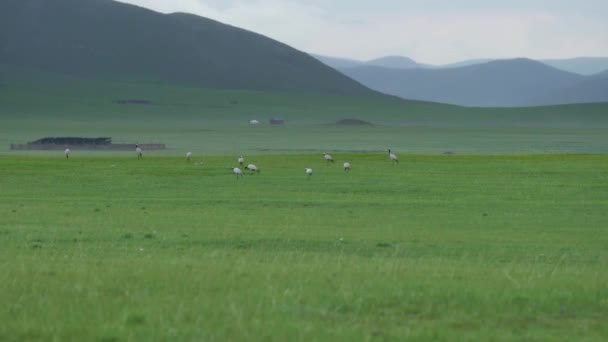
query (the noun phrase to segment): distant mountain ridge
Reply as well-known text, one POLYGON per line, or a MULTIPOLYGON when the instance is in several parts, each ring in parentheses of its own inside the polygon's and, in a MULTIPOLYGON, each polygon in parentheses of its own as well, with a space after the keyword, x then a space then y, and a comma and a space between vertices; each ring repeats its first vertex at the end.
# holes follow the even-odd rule
POLYGON ((369 66, 375 66, 388 68, 401 69, 423 68, 430 67, 427 65, 421 64, 408 57, 394 56, 385 57, 374 59, 364 63, 369 66))
MULTIPOLYGON (((388 56, 366 61, 351 59, 325 56, 312 54, 313 57, 329 66, 337 69, 341 68, 361 66, 375 66, 398 69, 427 68, 441 69, 444 68, 454 68, 486 63, 494 61, 505 60, 510 59, 493 59, 487 58, 466 60, 447 64, 435 65, 418 62, 408 57, 396 56, 388 56)), ((608 57, 579 57, 567 59, 542 59, 537 61, 564 71, 585 75, 591 75, 608 70, 608 57)))
POLYGON ((372 95, 376 93, 321 63, 308 55, 279 42, 255 33, 190 14, 163 14, 135 6, 109 0, 1 0, 0 5, 0 64, 77 76, 103 79, 167 83, 224 89, 315 92, 350 95, 372 95))
POLYGON ((572 72, 584 75, 592 75, 608 70, 608 58, 600 57, 578 57, 580 58, 564 59, 552 59, 540 60, 546 64, 552 66, 561 70, 572 72))
POLYGON ((421 64, 408 57, 396 56, 388 56, 370 60, 368 61, 361 61, 353 59, 342 58, 325 56, 312 54, 313 57, 331 67, 336 69, 353 67, 364 66, 370 66, 400 69, 410 69, 432 67, 429 65, 421 64))
POLYGON ((437 102, 466 106, 493 107, 503 107, 562 104, 584 102, 601 102, 608 101, 608 90, 601 81, 586 83, 589 77, 563 71, 529 59, 516 59, 489 62, 454 68, 438 69, 416 69, 402 70, 365 66, 340 69, 348 76, 378 91, 408 99, 437 102), (594 96, 581 96, 595 86, 600 88, 593 91, 594 96))

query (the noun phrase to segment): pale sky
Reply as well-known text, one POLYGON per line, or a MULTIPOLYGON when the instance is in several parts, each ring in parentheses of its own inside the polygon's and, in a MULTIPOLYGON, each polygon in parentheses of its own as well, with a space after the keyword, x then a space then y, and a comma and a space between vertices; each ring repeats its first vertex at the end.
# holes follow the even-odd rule
POLYGON ((423 63, 440 64, 460 61, 465 59, 526 57, 538 59, 549 58, 566 58, 582 56, 608 56, 608 0, 364 0, 120 0, 162 12, 189 12, 253 31, 273 38, 306 52, 357 59, 370 59, 390 55, 406 56, 423 63))

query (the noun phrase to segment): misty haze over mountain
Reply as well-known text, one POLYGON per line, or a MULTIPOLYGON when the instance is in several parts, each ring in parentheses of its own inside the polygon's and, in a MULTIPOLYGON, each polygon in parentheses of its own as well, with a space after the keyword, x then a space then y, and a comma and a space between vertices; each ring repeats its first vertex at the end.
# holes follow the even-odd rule
POLYGON ((374 90, 408 99, 438 102, 467 106, 530 106, 598 102, 608 102, 608 71, 600 72, 608 69, 608 58, 579 58, 564 60, 550 60, 536 61, 528 59, 496 60, 486 59, 474 60, 440 66, 418 63, 407 57, 393 57, 381 58, 369 61, 335 58, 313 55, 314 57, 374 90))

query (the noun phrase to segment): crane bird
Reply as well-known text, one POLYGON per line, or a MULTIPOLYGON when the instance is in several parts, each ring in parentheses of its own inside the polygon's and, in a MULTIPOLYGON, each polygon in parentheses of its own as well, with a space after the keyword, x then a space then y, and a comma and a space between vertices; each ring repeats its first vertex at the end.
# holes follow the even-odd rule
POLYGON ((330 155, 326 153, 324 153, 324 158, 327 162, 328 163, 333 163, 334 161, 333 157, 330 155))
POLYGON ((313 175, 313 169, 311 168, 305 168, 305 171, 306 173, 309 177, 313 175))
POLYGON ((191 160, 192 154, 191 152, 187 152, 186 155, 186 159, 189 163, 191 160))
POLYGON ((238 161, 239 165, 243 166, 243 165, 245 161, 245 160, 243 156, 240 156, 238 159, 238 161))
POLYGON ((64 152, 65 152, 65 155, 66 159, 69 159, 69 157, 71 150, 68 148, 66 148, 64 152))
POLYGON ((143 150, 138 146, 140 145, 136 144, 136 152, 138 159, 144 158, 143 157, 143 150))
POLYGON ((396 163, 400 162, 398 160, 398 159, 397 155, 392 152, 391 149, 388 149, 389 156, 390 160, 396 163))
POLYGON ((351 164, 349 162, 345 162, 344 165, 344 170, 348 172, 351 170, 351 164))
POLYGON ((246 169, 252 172, 256 172, 259 173, 260 171, 257 166, 253 164, 250 164, 246 166, 246 169))
POLYGON ((238 180, 238 178, 243 176, 243 173, 241 169, 237 167, 235 167, 232 169, 234 176, 235 174, 237 178, 238 180))

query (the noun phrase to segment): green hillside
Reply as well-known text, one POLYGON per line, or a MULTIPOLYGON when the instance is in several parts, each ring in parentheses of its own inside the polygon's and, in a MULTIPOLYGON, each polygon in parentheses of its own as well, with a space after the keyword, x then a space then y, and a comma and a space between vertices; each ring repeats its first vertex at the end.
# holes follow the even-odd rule
POLYGON ((371 94, 369 90, 306 54, 264 36, 200 17, 184 14, 165 15, 134 6, 107 0, 2 0, 0 4, 0 64, 108 80, 122 80, 191 85, 224 89, 268 90, 277 91, 302 91, 356 95, 371 94))

